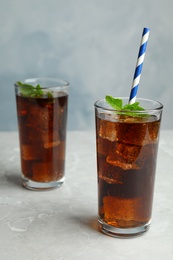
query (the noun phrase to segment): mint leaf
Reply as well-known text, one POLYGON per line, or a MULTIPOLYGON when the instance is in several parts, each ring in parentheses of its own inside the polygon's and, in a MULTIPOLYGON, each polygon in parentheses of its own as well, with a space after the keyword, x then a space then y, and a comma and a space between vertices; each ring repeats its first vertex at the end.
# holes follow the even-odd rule
POLYGON ((122 100, 120 99, 114 98, 111 96, 106 96, 106 98, 105 98, 107 103, 115 109, 117 110, 121 110, 122 108, 122 100))
POLYGON ((23 96, 27 97, 36 98, 40 98, 44 96, 48 97, 49 98, 53 98, 53 97, 52 93, 48 92, 47 95, 44 93, 40 85, 39 84, 35 87, 29 84, 21 83, 23 82, 18 81, 17 83, 20 87, 20 91, 23 96))
POLYGON ((47 94, 48 98, 52 99, 53 97, 52 93, 51 92, 47 92, 47 94))
POLYGON ((126 110, 143 110, 145 109, 139 106, 139 102, 136 102, 132 104, 127 104, 121 109, 126 110))
POLYGON ((144 111, 145 109, 140 106, 139 107, 139 102, 136 102, 132 104, 127 104, 123 106, 123 101, 120 99, 114 98, 111 96, 106 96, 105 98, 107 103, 111 106, 116 110, 123 110, 127 112, 122 114, 135 117, 146 117, 150 116, 146 113, 142 114, 144 113, 139 114, 136 112, 134 111, 144 111))
POLYGON ((25 84, 20 83, 22 82, 17 82, 20 87, 20 92, 25 96, 29 96, 33 93, 34 89, 35 88, 31 85, 25 84))

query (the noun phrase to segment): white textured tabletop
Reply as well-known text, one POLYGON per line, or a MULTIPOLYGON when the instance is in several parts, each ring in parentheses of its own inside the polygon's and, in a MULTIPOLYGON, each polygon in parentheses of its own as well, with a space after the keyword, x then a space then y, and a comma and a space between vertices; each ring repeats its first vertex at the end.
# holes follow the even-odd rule
POLYGON ((173 162, 173 131, 161 131, 156 178, 153 217, 152 223, 148 232, 139 237, 128 239, 113 238, 100 233, 97 227, 97 189, 96 166, 95 141, 95 132, 68 132, 66 171, 66 180, 62 187, 51 191, 41 192, 30 191, 23 188, 20 181, 20 163, 19 156, 18 135, 16 132, 0 133, 0 260, 51 260, 82 259, 86 260, 105 259, 118 259, 148 260, 173 259, 173 162))

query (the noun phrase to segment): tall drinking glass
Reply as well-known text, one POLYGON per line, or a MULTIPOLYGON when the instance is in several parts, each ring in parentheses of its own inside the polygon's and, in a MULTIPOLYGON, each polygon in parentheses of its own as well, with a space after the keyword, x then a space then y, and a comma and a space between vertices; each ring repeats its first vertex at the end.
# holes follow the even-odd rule
MULTIPOLYGON (((161 103, 152 100, 140 99, 136 99, 145 110, 130 111, 132 112, 122 110, 118 111, 113 109, 106 103, 105 99, 95 102, 96 129, 97 151, 98 187, 98 220, 101 231, 109 235, 127 237, 138 235, 148 230, 151 220, 153 199, 155 176, 157 155, 159 139, 159 132, 163 107, 161 103)), ((128 104, 128 98, 122 98, 124 104, 128 104)))
POLYGON ((19 135, 20 144, 22 181, 24 187, 33 190, 40 190, 51 189, 59 186, 64 182, 65 158, 66 136, 67 112, 68 97, 69 83, 62 80, 50 78, 35 78, 33 79, 28 79, 14 84, 15 88, 17 111, 19 135))

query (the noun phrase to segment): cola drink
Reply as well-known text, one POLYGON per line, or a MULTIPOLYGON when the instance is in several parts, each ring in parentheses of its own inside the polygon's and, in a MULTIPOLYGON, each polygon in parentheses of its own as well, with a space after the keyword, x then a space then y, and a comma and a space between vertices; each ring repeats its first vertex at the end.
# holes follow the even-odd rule
POLYGON ((22 177, 24 185, 31 189, 43 189, 55 187, 59 184, 62 184, 64 180, 65 162, 66 133, 67 117, 67 112, 68 94, 62 91, 58 91, 55 96, 49 97, 29 97, 21 95, 19 91, 16 95, 17 112, 20 144, 22 177))
POLYGON ((117 235, 128 236, 144 232, 148 228, 151 221, 155 174, 156 170, 156 163, 158 147, 160 123, 161 117, 157 115, 150 115, 142 117, 129 116, 121 114, 109 114, 108 111, 105 112, 96 107, 96 128, 97 150, 98 187, 99 209, 99 216, 98 218, 101 230, 106 233, 117 235))

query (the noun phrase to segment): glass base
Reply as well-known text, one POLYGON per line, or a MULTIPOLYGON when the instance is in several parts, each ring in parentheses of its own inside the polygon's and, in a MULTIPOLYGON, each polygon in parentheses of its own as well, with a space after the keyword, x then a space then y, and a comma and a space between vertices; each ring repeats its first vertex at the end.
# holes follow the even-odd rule
POLYGON ((51 190, 59 187, 62 185, 65 179, 65 177, 61 178, 60 180, 49 182, 36 182, 28 179, 22 176, 22 185, 26 188, 30 190, 37 191, 51 190))
POLYGON ((114 237, 128 238, 137 236, 141 235, 149 229, 150 223, 151 222, 147 222, 145 225, 133 228, 119 228, 112 226, 109 225, 104 222, 99 218, 98 217, 98 221, 100 229, 104 234, 114 237))

